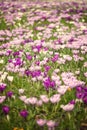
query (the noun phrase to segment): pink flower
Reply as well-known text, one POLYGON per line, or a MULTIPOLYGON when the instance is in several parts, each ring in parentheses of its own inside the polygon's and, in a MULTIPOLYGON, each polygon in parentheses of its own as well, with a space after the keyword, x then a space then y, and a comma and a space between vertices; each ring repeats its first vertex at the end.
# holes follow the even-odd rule
POLYGON ((6 98, 6 96, 0 96, 0 104, 3 103, 6 98))
POLYGON ((46 120, 42 119, 37 119, 36 121, 39 126, 44 126, 46 124, 46 120))
POLYGON ((28 99, 29 103, 33 105, 35 105, 37 102, 37 98, 33 97, 32 97, 28 99))
POLYGON ((60 95, 58 94, 53 95, 50 99, 51 103, 58 103, 60 100, 60 95))
POLYGON ((18 98, 22 101, 25 101, 27 99, 26 96, 21 96, 18 98))
POLYGON ((62 95, 66 92, 69 87, 67 86, 61 85, 63 86, 58 87, 57 92, 58 90, 58 93, 62 95))
POLYGON ((42 100, 38 100, 36 104, 38 106, 42 106, 43 103, 42 100))
POLYGON ((70 104, 70 103, 66 105, 61 105, 61 108, 65 111, 72 111, 74 108, 74 104, 70 104))
POLYGON ((46 121, 48 122, 46 123, 48 127, 52 127, 51 128, 55 126, 56 125, 55 121, 49 120, 50 121, 46 121))
POLYGON ((48 97, 46 96, 48 95, 42 95, 40 96, 41 100, 45 103, 48 103, 49 101, 48 97))

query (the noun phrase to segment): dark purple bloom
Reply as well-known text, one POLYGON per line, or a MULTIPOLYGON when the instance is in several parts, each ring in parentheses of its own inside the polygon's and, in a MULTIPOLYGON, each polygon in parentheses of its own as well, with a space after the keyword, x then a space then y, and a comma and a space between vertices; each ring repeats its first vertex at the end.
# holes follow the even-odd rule
POLYGON ((34 77, 40 76, 41 75, 41 71, 40 70, 36 70, 36 71, 31 72, 31 76, 34 77))
POLYGON ((87 104, 87 94, 85 97, 84 95, 83 102, 87 104))
POLYGON ((6 84, 2 83, 0 85, 0 92, 3 92, 5 90, 6 86, 6 84))
POLYGON ((82 92, 83 89, 82 86, 77 86, 76 88, 77 92, 82 92))
POLYGON ((7 106, 4 106, 3 105, 2 110, 6 116, 9 112, 10 110, 11 109, 7 106))
POLYGON ((54 88, 56 84, 55 85, 55 81, 51 81, 51 87, 54 88))
POLYGON ((11 98, 13 94, 13 92, 12 91, 8 91, 7 93, 7 97, 11 98))
POLYGON ((26 110, 22 110, 20 113, 20 115, 24 118, 26 118, 28 115, 28 111, 26 110))
POLYGON ((22 62, 21 58, 16 58, 15 61, 14 65, 17 66, 22 66, 23 64, 23 60, 22 62))
POLYGON ((75 100, 71 100, 70 103, 71 104, 75 104, 75 100))
POLYGON ((13 55, 14 57, 19 55, 19 51, 17 51, 13 53, 13 55))
POLYGON ((11 50, 7 50, 6 54, 7 54, 8 57, 12 52, 11 50))
POLYGON ((31 71, 29 70, 25 70, 25 74, 28 76, 31 76, 31 71))
POLYGON ((78 92, 77 91, 76 96, 78 99, 82 99, 84 95, 84 93, 78 92))
POLYGON ((83 88, 86 93, 87 91, 87 87, 85 87, 83 88))
POLYGON ((46 79, 43 83, 45 88, 47 89, 45 90, 49 90, 49 88, 54 88, 55 86, 55 82, 53 80, 52 82, 49 76, 47 79, 46 77, 46 79))
POLYGON ((8 62, 11 63, 12 61, 12 59, 9 59, 8 62))

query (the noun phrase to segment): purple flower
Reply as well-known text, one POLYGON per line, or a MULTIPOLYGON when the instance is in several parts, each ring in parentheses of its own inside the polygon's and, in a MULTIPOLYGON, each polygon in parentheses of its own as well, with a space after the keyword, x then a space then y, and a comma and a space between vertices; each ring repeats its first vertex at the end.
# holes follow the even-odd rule
POLYGON ((2 110, 6 116, 9 112, 10 110, 11 109, 7 106, 4 106, 3 105, 2 110))
POLYGON ((20 115, 24 118, 26 118, 28 115, 28 111, 26 110, 22 110, 20 113, 20 115))
POLYGON ((75 104, 75 100, 71 100, 70 103, 71 104, 75 104))
POLYGON ((76 96, 78 99, 82 99, 84 95, 82 92, 78 92, 77 91, 76 96))
POLYGON ((43 82, 46 89, 48 90, 51 86, 51 81, 49 77, 43 82))
POLYGON ((17 66, 22 66, 23 64, 23 62, 21 58, 16 58, 15 61, 14 65, 17 66))
POLYGON ((83 88, 86 93, 87 91, 87 87, 85 87, 83 88))
POLYGON ((83 102, 87 104, 87 95, 83 98, 83 102))
POLYGON ((36 61, 35 64, 38 65, 40 64, 40 61, 36 61))
POLYGON ((0 92, 3 92, 5 90, 6 86, 6 84, 2 83, 0 85, 0 92))
POLYGON ((79 93, 80 92, 82 91, 82 86, 77 86, 76 89, 79 93))
POLYGON ((51 87, 54 88, 56 84, 55 85, 55 81, 51 81, 51 87))
POLYGON ((19 55, 19 51, 17 51, 13 53, 13 55, 14 57, 19 55))
POLYGON ((13 94, 13 92, 12 91, 8 91, 7 93, 7 97, 11 98, 13 94))
POLYGON ((26 57, 28 60, 32 60, 32 56, 30 55, 26 55, 26 57))
POLYGON ((51 67, 46 65, 45 68, 46 71, 48 72, 49 71, 51 67))
POLYGON ((29 70, 25 70, 25 75, 30 76, 31 75, 31 71, 29 70))
POLYGON ((32 77, 36 77, 41 75, 41 71, 40 70, 36 70, 36 71, 31 72, 32 77))
POLYGON ((56 55, 54 55, 53 59, 52 57, 52 62, 56 62, 58 60, 59 56, 57 53, 56 55))
POLYGON ((47 77, 44 81, 43 83, 47 91, 49 88, 54 88, 55 86, 55 81, 51 81, 50 77, 47 77))

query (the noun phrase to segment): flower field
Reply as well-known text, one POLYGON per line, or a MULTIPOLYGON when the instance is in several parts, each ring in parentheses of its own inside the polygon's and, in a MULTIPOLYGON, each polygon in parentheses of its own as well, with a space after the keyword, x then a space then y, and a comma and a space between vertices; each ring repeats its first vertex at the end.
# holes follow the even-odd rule
POLYGON ((37 1, 39 2, 27 1, 8 1, 0 2, 0 130, 87 130, 87 4, 83 2, 75 3, 77 2, 45 2, 37 1))

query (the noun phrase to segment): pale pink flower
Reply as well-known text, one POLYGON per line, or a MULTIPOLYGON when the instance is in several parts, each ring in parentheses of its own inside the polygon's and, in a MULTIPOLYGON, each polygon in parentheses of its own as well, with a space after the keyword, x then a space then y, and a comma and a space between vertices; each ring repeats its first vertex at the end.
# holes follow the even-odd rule
POLYGON ((29 103, 33 105, 35 105, 37 102, 37 98, 35 97, 30 97, 32 98, 28 98, 29 103))
POLYGON ((3 103, 6 98, 6 96, 0 96, 0 104, 3 103))
POLYGON ((46 120, 42 119, 37 119, 36 121, 39 126, 44 126, 46 124, 46 120))
POLYGON ((27 99, 26 96, 21 96, 18 98, 22 101, 25 101, 27 99))
POLYGON ((47 126, 53 128, 51 127, 55 127, 56 124, 55 121, 49 120, 48 122, 47 120, 47 124, 46 122, 47 126))
POLYGON ((56 94, 51 97, 50 98, 51 103, 58 103, 60 100, 60 94, 56 94))
POLYGON ((19 89, 19 94, 23 94, 24 93, 24 89, 19 89))
POLYGON ((61 108, 65 111, 72 111, 74 108, 74 104, 70 104, 70 103, 66 105, 61 105, 61 108))
POLYGON ((38 106, 42 106, 43 103, 42 100, 38 100, 36 104, 38 106))
POLYGON ((63 86, 59 86, 57 90, 59 94, 63 95, 67 90, 69 87, 67 86, 61 85, 63 86))
POLYGON ((87 72, 86 73, 85 71, 84 76, 87 77, 87 72))
POLYGON ((49 101, 48 97, 46 96, 48 95, 42 95, 40 96, 41 100, 45 103, 48 103, 49 101))

